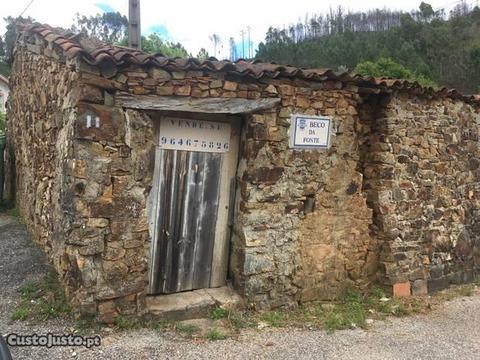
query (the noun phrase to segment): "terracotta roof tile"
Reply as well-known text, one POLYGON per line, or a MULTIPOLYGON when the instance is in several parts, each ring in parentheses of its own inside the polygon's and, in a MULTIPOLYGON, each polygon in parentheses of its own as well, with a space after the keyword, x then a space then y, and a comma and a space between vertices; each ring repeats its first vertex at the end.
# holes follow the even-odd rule
POLYGON ((338 73, 330 69, 307 69, 273 63, 264 63, 258 60, 252 61, 239 60, 235 62, 210 58, 201 62, 197 59, 191 58, 172 58, 166 57, 161 54, 148 54, 136 49, 104 44, 92 39, 88 46, 80 41, 81 36, 40 24, 32 24, 24 28, 23 32, 24 36, 35 34, 41 37, 47 42, 59 46, 69 58, 80 57, 89 64, 95 66, 100 66, 106 63, 118 66, 133 64, 141 66, 154 66, 164 68, 171 71, 180 70, 201 70, 225 72, 241 76, 251 77, 256 79, 265 78, 296 78, 315 81, 338 80, 354 84, 360 87, 371 88, 379 90, 402 89, 425 94, 458 98, 471 102, 480 103, 480 95, 472 96, 464 96, 455 90, 450 90, 445 88, 437 89, 422 86, 416 82, 389 78, 370 78, 348 73, 338 73))

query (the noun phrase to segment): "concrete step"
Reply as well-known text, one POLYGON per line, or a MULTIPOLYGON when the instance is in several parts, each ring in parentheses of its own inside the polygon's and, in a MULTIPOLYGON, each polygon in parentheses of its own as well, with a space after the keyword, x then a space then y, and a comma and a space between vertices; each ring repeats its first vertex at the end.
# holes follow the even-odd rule
POLYGON ((217 306, 230 309, 243 307, 243 299, 229 286, 217 288, 202 289, 172 294, 162 295, 148 296, 146 300, 147 308, 147 313, 152 316, 167 320, 185 320, 209 317, 211 310, 217 306))

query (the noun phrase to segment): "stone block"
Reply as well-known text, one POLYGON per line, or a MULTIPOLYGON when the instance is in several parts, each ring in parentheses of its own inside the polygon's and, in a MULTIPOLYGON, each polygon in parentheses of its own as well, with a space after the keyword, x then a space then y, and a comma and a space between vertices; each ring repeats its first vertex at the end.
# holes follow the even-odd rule
POLYGON ((101 237, 89 238, 83 240, 86 245, 79 248, 79 254, 83 256, 90 256, 100 254, 104 251, 104 238, 102 235, 101 237))
POLYGON ((236 91, 238 86, 237 82, 225 81, 223 87, 224 90, 229 91, 236 91))
POLYGON ((175 88, 174 93, 175 95, 182 96, 189 96, 191 92, 191 86, 188 84, 181 86, 175 88))
POLYGON ((118 312, 115 306, 115 305, 114 301, 110 300, 109 301, 105 301, 99 304, 98 307, 98 320, 103 323, 109 324, 113 324, 115 320, 115 319, 118 315, 118 312))
POLYGON ((431 293, 447 288, 449 285, 449 281, 447 277, 442 277, 444 278, 430 279, 428 281, 428 291, 431 293))
POLYGON ((256 183, 275 184, 282 176, 284 171, 284 167, 274 167, 270 168, 264 167, 255 168, 250 170, 245 174, 246 180, 256 183))
POLYGON ((271 259, 264 255, 253 253, 245 253, 244 274, 246 275, 250 275, 262 273, 267 272, 273 270, 274 265, 271 259))
POLYGON ((301 108, 305 109, 310 107, 310 100, 307 98, 302 96, 298 96, 296 99, 295 106, 301 108))
POLYGON ((210 82, 210 87, 211 89, 215 89, 223 87, 223 82, 220 80, 214 80, 210 82))
POLYGON ((96 141, 102 141, 123 142, 125 134, 125 120, 123 110, 119 108, 87 103, 78 103, 77 118, 75 121, 75 138, 96 141))
POLYGON ((178 80, 180 80, 185 79, 186 73, 187 72, 181 71, 173 71, 172 74, 173 79, 178 80))
POLYGON ((87 177, 87 162, 84 160, 74 159, 76 160, 72 160, 71 164, 72 168, 72 174, 75 178, 86 179, 87 177))
POLYGON ((172 86, 166 86, 160 85, 162 86, 157 86, 156 90, 156 94, 160 96, 166 96, 173 95, 174 91, 174 87, 172 86))
POLYGON ((98 87, 86 84, 82 84, 72 89, 71 95, 74 105, 82 101, 101 104, 104 102, 103 91, 98 87))
POLYGON ((104 228, 108 226, 109 224, 109 220, 105 218, 89 218, 87 222, 87 226, 92 227, 100 228, 104 228))
POLYGON ((291 85, 284 84, 280 84, 279 86, 278 84, 279 91, 282 96, 291 96, 295 94, 295 87, 291 85))
POLYGON ((154 79, 160 81, 166 81, 171 79, 172 77, 170 73, 164 70, 156 68, 151 68, 149 72, 150 76, 154 79))
POLYGON ((428 294, 428 284, 427 280, 422 279, 418 279, 414 281, 413 280, 412 291, 412 295, 415 296, 423 296, 428 294))

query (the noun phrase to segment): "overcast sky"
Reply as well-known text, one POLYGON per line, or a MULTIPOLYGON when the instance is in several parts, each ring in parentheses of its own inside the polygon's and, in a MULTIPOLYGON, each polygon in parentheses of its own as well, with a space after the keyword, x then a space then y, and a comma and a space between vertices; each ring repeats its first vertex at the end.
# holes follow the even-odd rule
MULTIPOLYGON (((384 7, 408 11, 418 8, 421 0, 384 1, 378 0, 295 0, 291 1, 273 0, 243 0, 239 1, 217 0, 202 1, 194 0, 173 1, 151 0, 141 0, 142 33, 147 34, 153 31, 159 32, 170 40, 182 43, 194 56, 202 46, 212 55, 214 47, 208 37, 215 32, 221 36, 224 48, 219 50, 218 58, 228 57, 228 39, 233 36, 237 42, 241 42, 240 30, 251 27, 251 40, 256 44, 263 40, 269 26, 281 26, 297 22, 299 18, 304 19, 306 14, 325 13, 329 8, 341 5, 348 10, 365 10, 384 7)), ((74 14, 78 12, 85 15, 93 15, 111 10, 119 11, 128 16, 128 0, 34 0, 23 16, 31 16, 40 22, 49 24, 53 26, 70 27, 74 14)), ((20 15, 31 0, 1 0, 0 11, 0 33, 4 34, 5 28, 3 17, 20 15)), ((451 0, 424 0, 432 5, 434 9, 443 8, 451 9, 459 1, 451 0)), ((475 4, 477 0, 467 0, 471 5, 475 4)))

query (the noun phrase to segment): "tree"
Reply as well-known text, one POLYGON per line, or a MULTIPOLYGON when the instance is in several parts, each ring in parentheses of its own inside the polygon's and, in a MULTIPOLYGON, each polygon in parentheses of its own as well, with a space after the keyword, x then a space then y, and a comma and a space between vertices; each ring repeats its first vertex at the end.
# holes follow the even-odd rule
POLYGON ((0 61, 4 61, 3 60, 5 56, 5 44, 3 40, 2 36, 0 36, 0 61))
POLYGON ((10 66, 11 62, 13 59, 13 52, 15 44, 17 37, 17 29, 18 25, 23 24, 30 24, 36 21, 30 17, 24 18, 20 16, 15 18, 10 16, 3 19, 6 23, 6 31, 3 38, 4 42, 4 63, 10 66))
POLYGON ((10 70, 8 65, 6 62, 6 56, 5 58, 6 50, 6 46, 1 36, 0 37, 0 74, 5 76, 9 76, 9 74, 10 70))
MULTIPOLYGON (((188 57, 189 55, 184 47, 179 43, 175 43, 162 39, 158 33, 152 33, 146 37, 144 36, 141 37, 141 50, 147 53, 154 54, 160 54, 167 57, 188 57)), ((120 41, 117 45, 128 47, 128 33, 127 36, 120 41)))
POLYGON ((207 51, 203 48, 202 47, 196 57, 199 61, 204 61, 208 59, 210 57, 207 51))
POLYGON ((395 61, 390 58, 381 58, 374 62, 370 61, 366 61, 358 64, 355 69, 355 72, 359 74, 364 76, 375 77, 387 77, 412 81, 415 81, 424 86, 431 86, 435 87, 436 85, 433 81, 423 76, 415 74, 410 70, 400 64, 396 63, 395 61))
POLYGON ((214 46, 214 55, 216 58, 217 54, 217 47, 220 43, 221 45, 221 39, 219 35, 214 33, 215 34, 210 35, 209 38, 212 42, 214 46))
POLYGON ((170 57, 188 57, 188 54, 185 48, 179 43, 175 43, 163 40, 161 38, 158 33, 153 33, 146 37, 142 36, 142 50, 148 53, 159 53, 165 56, 170 57))
POLYGON ((332 8, 329 13, 309 16, 304 23, 302 35, 297 31, 303 27, 292 24, 285 28, 268 28, 265 39, 259 46, 256 56, 257 59, 308 68, 337 68, 340 64, 352 69, 359 64, 367 61, 374 62, 381 58, 391 58, 398 64, 411 71, 416 78, 427 84, 430 79, 436 83, 468 93, 476 93, 480 91, 479 87, 480 79, 476 63, 477 53, 475 49, 480 45, 478 34, 480 30, 480 8, 472 8, 463 0, 448 17, 443 10, 435 11, 425 2, 420 6, 420 10, 405 12, 383 9, 371 10, 364 12, 350 12, 332 8))
POLYGON ((232 37, 231 36, 229 40, 230 48, 230 59, 231 61, 235 61, 238 59, 236 43, 235 44, 235 39, 232 37))
POLYGON ((423 2, 422 1, 419 7, 421 16, 426 20, 427 20, 431 19, 434 15, 435 13, 431 5, 427 3, 423 2))
POLYGON ((118 12, 106 12, 108 13, 98 14, 95 16, 87 16, 77 13, 75 18, 74 23, 71 27, 72 32, 82 33, 106 43, 116 43, 125 38, 128 27, 128 21, 127 17, 118 12))

